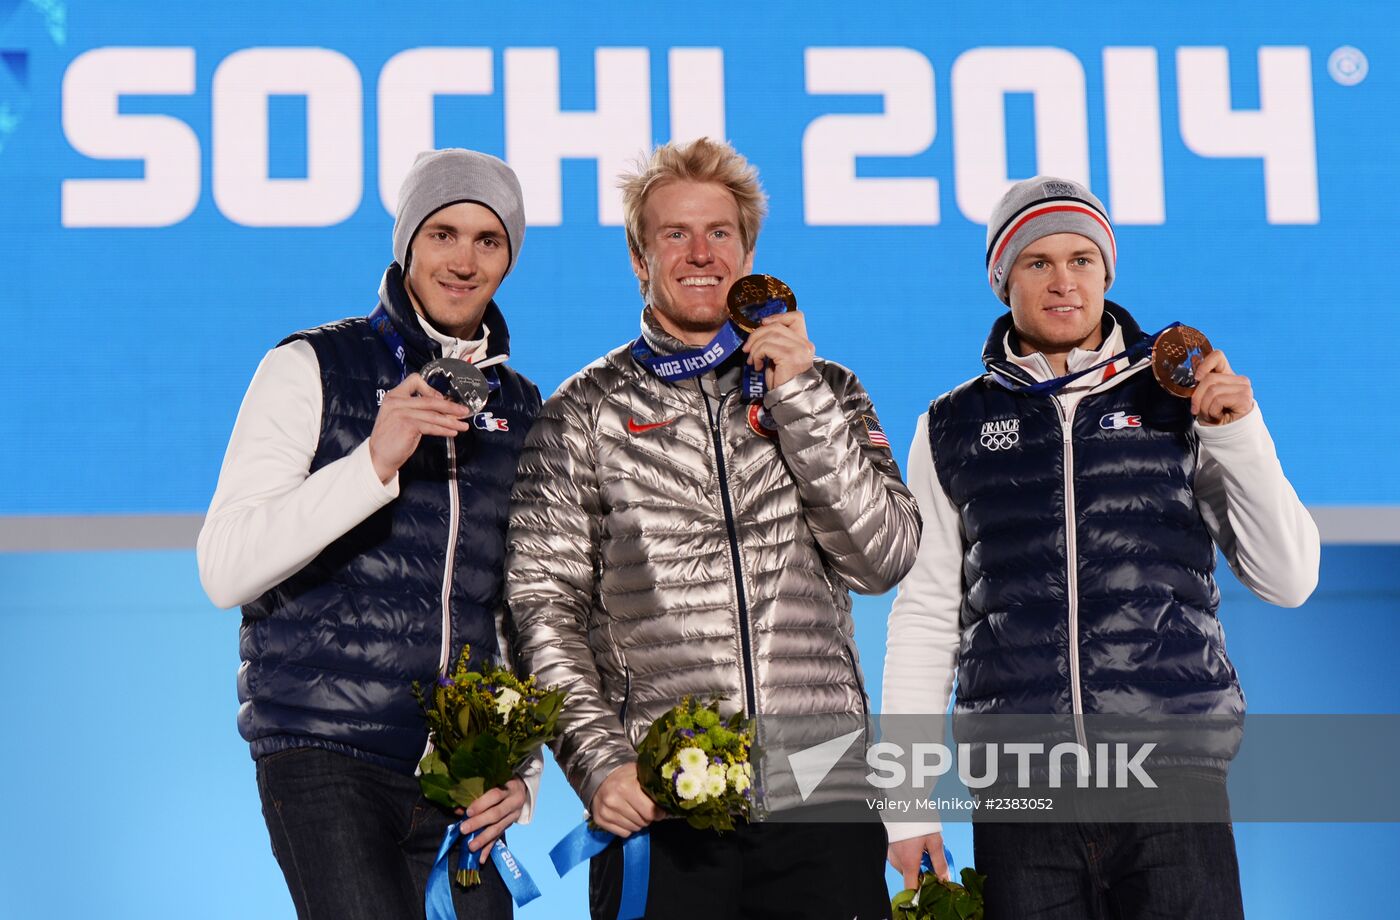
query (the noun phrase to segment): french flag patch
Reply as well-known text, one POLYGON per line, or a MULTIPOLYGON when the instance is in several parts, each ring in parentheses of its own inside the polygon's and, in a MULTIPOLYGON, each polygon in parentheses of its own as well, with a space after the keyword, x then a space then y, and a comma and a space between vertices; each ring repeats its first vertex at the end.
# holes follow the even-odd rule
POLYGON ((1129 415, 1125 412, 1121 411, 1104 415, 1100 420, 1100 427, 1106 430, 1119 430, 1127 428, 1138 428, 1142 425, 1140 416, 1134 415, 1129 415))
POLYGON ((872 445, 889 449, 890 445, 888 439, 879 422, 874 416, 868 415, 862 415, 862 421, 866 429, 868 440, 872 445))

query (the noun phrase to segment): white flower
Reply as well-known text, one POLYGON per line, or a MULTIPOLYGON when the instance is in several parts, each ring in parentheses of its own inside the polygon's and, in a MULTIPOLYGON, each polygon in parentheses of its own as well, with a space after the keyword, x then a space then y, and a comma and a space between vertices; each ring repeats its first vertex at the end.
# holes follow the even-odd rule
POLYGON ((707 773, 705 783, 705 791, 708 796, 713 797, 722 796, 726 789, 726 780, 722 769, 717 773, 712 771, 707 773))
POLYGON ((707 761, 706 755, 700 748, 692 746, 680 750, 677 757, 680 766, 683 771, 692 771, 701 775, 705 772, 707 761))
POLYGON ((720 763, 713 763, 709 765, 707 772, 709 776, 717 776, 723 779, 726 775, 725 767, 720 763))
POLYGON ((672 779, 676 771, 676 767, 674 761, 669 761, 661 766, 660 774, 663 778, 668 780, 672 779))
POLYGON ((499 692, 497 696, 497 712, 508 721, 512 711, 521 699, 521 694, 515 690, 509 687, 503 687, 499 692))
POLYGON ((683 800, 693 800, 703 792, 704 781, 701 775, 683 770, 676 778, 676 790, 679 797, 683 800))
POLYGON ((741 793, 748 789, 751 784, 751 767, 747 762, 732 764, 727 771, 728 780, 735 790, 741 793))

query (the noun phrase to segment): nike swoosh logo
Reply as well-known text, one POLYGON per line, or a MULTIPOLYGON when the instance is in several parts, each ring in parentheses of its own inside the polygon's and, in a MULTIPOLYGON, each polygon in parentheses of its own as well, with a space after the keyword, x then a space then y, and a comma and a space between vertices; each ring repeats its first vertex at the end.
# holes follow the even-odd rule
POLYGON ((652 423, 638 423, 635 418, 629 417, 627 424, 628 430, 631 434, 639 434, 659 428, 664 427, 676 421, 675 417, 660 422, 652 423))

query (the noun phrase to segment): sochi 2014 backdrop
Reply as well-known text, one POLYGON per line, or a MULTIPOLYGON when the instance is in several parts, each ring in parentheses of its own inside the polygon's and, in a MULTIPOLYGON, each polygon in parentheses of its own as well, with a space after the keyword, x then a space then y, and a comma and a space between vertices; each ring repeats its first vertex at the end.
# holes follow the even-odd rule
MULTIPOLYGON (((1254 712, 1400 712, 1389 659, 1400 635, 1400 444, 1395 406, 1396 215, 1400 197, 1400 11, 1389 3, 1030 3, 502 3, 0 0, 0 368, 0 693, 6 711, 0 915, 20 917, 291 917, 293 911, 264 833, 248 755, 234 728, 237 613, 216 611, 200 591, 191 548, 245 387, 261 356, 291 331, 371 310, 386 265, 397 186, 417 151, 463 145, 505 157, 522 178, 529 226, 518 265, 497 296, 512 328, 512 364, 548 391, 593 358, 636 334, 641 305, 626 254, 616 176, 654 143, 706 135, 729 138, 759 169, 772 202, 754 266, 791 284, 820 353, 858 371, 901 458, 929 399, 977 372, 985 332, 1002 310, 984 280, 984 220, 1009 183, 1040 172, 1078 178, 1103 198, 1119 232, 1118 277, 1110 294, 1153 330, 1177 319, 1201 328, 1253 384, 1288 474, 1323 528, 1323 579, 1315 598, 1297 611, 1265 607, 1225 575, 1223 619, 1254 712)), ((1236 832, 1251 917, 1381 916, 1400 833, 1393 825, 1239 825, 1236 832)), ((536 821, 511 835, 545 895, 520 916, 586 917, 583 873, 558 881, 543 853, 581 815, 581 805, 551 766, 536 821)), ((877 707, 888 597, 858 600, 859 644, 877 707)), ((959 861, 972 857, 965 825, 948 832, 959 861)))

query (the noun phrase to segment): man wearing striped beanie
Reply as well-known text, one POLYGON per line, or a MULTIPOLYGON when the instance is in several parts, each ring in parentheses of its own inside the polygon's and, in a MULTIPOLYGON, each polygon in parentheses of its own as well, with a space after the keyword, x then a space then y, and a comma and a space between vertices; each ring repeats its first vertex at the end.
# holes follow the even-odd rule
MULTIPOLYGON (((1153 810, 1146 820, 1113 795, 1125 755, 1106 772, 1103 759, 1077 761, 1095 773, 1093 787, 1067 801, 1081 778, 1056 771, 1077 758, 1029 760, 1026 785, 1016 765, 988 758, 1001 774, 979 793, 985 802, 1054 801, 1050 812, 1018 812, 1009 823, 978 819, 974 826, 975 867, 985 875, 986 918, 1185 917, 1231 920, 1244 914, 1224 779, 1237 747, 1245 697, 1225 649, 1214 568, 1219 549, 1241 582, 1266 602, 1293 607, 1305 602, 1317 582, 1318 530, 1284 475, 1247 378, 1235 375, 1219 349, 1199 361, 1190 400, 1171 395, 1154 380, 1145 332, 1127 311, 1104 298, 1116 275, 1117 243, 1106 209, 1086 187, 1068 179, 1040 176, 1013 185, 994 209, 988 228, 984 270, 994 294, 1011 309, 996 319, 982 353, 986 372, 937 398, 920 418, 906 471, 925 523, 915 566, 901 583, 890 614, 883 697, 885 714, 929 714, 917 722, 939 728, 956 678, 956 718, 978 723, 969 733, 987 738, 985 716, 1048 716, 1046 750, 1066 741, 1092 755, 1108 736, 1103 719, 1153 716, 1151 731, 1135 722, 1136 738, 1165 741, 1143 762, 1158 788, 1132 788, 1137 803, 1153 810), (1177 728, 1190 717, 1194 731, 1162 736, 1163 723, 1177 728)), ((924 853, 945 872, 940 825, 914 818, 888 820, 891 862, 912 886, 924 853)))

